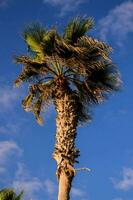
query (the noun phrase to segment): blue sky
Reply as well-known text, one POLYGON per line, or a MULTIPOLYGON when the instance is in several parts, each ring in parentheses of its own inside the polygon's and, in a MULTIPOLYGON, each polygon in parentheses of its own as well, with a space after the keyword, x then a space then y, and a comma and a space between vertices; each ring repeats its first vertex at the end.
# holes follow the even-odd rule
POLYGON ((25 199, 41 200, 44 199, 55 200, 57 193, 57 184, 55 174, 56 164, 51 155, 54 147, 55 121, 55 112, 52 106, 44 113, 44 126, 39 126, 34 119, 31 113, 25 113, 21 107, 21 101, 26 93, 26 87, 13 88, 13 82, 20 71, 21 67, 14 64, 12 58, 14 54, 26 53, 26 47, 22 39, 21 34, 25 26, 34 21, 40 21, 45 27, 49 28, 54 25, 58 26, 60 32, 62 31, 66 23, 74 16, 81 15, 92 16, 95 20, 95 28, 89 33, 93 36, 109 43, 113 48, 112 58, 114 63, 118 65, 121 73, 123 83, 121 91, 112 95, 109 100, 98 107, 93 107, 93 119, 91 123, 78 128, 77 145, 81 151, 80 163, 75 167, 88 167, 92 169, 91 173, 83 172, 78 172, 73 184, 72 194, 72 200, 133 200, 133 125, 132 121, 133 117, 133 95, 132 90, 133 80, 132 76, 133 70, 132 64, 133 28, 133 1, 111 0, 113 1, 101 0, 100 1, 92 0, 0 0, 0 80, 0 142, 0 188, 7 187, 13 187, 18 191, 24 188, 25 192, 25 199))

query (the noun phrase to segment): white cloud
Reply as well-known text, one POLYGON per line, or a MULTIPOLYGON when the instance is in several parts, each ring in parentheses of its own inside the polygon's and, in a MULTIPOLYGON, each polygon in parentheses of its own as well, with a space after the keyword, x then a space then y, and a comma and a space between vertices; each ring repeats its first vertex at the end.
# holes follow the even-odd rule
POLYGON ((16 172, 15 175, 14 180, 12 182, 12 186, 17 192, 24 191, 25 197, 23 198, 27 199, 31 198, 34 199, 38 199, 38 194, 40 194, 42 192, 48 192, 46 193, 50 196, 48 197, 53 197, 53 196, 57 191, 57 187, 55 183, 49 179, 43 180, 37 177, 32 177, 30 173, 27 169, 24 163, 18 163, 18 167, 16 172))
POLYGON ((29 176, 30 177, 25 177, 21 179, 21 177, 18 178, 20 179, 15 180, 12 182, 12 186, 17 192, 24 191, 25 197, 24 195, 24 199, 28 199, 30 198, 34 199, 38 199, 38 194, 42 193, 47 192, 49 196, 50 197, 52 198, 55 194, 57 192, 57 188, 55 184, 49 179, 45 180, 46 181, 41 180, 37 177, 33 177, 29 176))
POLYGON ((87 0, 43 0, 44 3, 48 3, 52 5, 53 6, 59 6, 61 9, 60 15, 62 16, 66 14, 68 12, 70 12, 74 10, 80 5, 86 1, 87 0))
POLYGON ((27 168, 25 164, 18 160, 16 156, 22 154, 22 151, 18 145, 13 141, 1 141, 0 144, 0 184, 3 184, 1 185, 6 186, 14 188, 16 191, 17 192, 24 191, 24 198, 25 200, 30 199, 40 199, 38 198, 41 192, 43 195, 47 193, 47 195, 50 197, 48 198, 53 198, 57 192, 57 186, 54 182, 49 179, 42 179, 38 177, 34 176, 33 177, 27 169, 27 168), (15 166, 16 170, 17 171, 11 171, 10 172, 9 167, 12 163, 13 169, 15 166), (12 158, 15 156, 15 159, 12 158), (12 162, 13 160, 13 164, 12 162))
POLYGON ((123 200, 123 198, 115 198, 112 200, 123 200))
POLYGON ((107 38, 110 38, 111 35, 114 41, 115 40, 117 44, 117 45, 122 46, 122 45, 124 41, 127 37, 129 33, 133 33, 133 2, 131 1, 126 1, 117 6, 108 13, 108 15, 103 18, 99 21, 99 29, 100 35, 103 40, 107 41, 107 38))
POLYGON ((125 191, 132 189, 133 189, 133 169, 131 168, 124 168, 122 174, 122 179, 118 181, 117 180, 113 178, 112 180, 115 188, 118 189, 125 191))
POLYGON ((18 132, 19 130, 19 128, 20 124, 6 123, 8 124, 2 125, 0 127, 0 134, 14 134, 18 132))
POLYGON ((71 193, 73 197, 84 197, 85 195, 85 193, 80 189, 76 188, 72 188, 71 193))
POLYGON ((13 108, 16 103, 17 99, 18 100, 20 96, 20 90, 10 88, 6 86, 7 87, 1 87, 0 92, 0 102, 1 108, 0 110, 1 112, 9 109, 13 108))
POLYGON ((44 181, 44 185, 49 195, 53 195, 56 191, 57 193, 57 187, 55 183, 49 179, 48 179, 44 181))
POLYGON ((35 177, 31 178, 30 180, 17 180, 13 181, 12 187, 18 191, 22 191, 22 189, 25 193, 27 197, 28 199, 28 197, 30 198, 34 196, 36 192, 41 191, 39 190, 43 189, 43 185, 41 181, 37 178, 33 178, 35 177))
POLYGON ((16 171, 14 179, 11 184, 12 186, 17 192, 24 191, 25 197, 23 198, 27 199, 32 198, 34 197, 36 200, 36 193, 43 189, 43 184, 41 180, 39 178, 35 177, 31 177, 31 176, 26 167, 23 163, 18 163, 17 171, 16 171))
POLYGON ((24 163, 20 162, 18 162, 17 165, 17 169, 15 173, 15 180, 22 179, 20 180, 24 180, 29 178, 29 173, 24 163))
POLYGON ((16 157, 21 155, 22 153, 22 151, 18 145, 13 141, 1 141, 0 144, 0 183, 4 181, 5 181, 8 176, 8 173, 6 172, 10 171, 8 169, 11 164, 11 161, 16 160, 16 157), (2 178, 5 177, 4 179, 2 178))
POLYGON ((21 154, 22 152, 22 151, 14 141, 1 141, 0 144, 0 163, 5 163, 10 155, 15 154, 21 154))

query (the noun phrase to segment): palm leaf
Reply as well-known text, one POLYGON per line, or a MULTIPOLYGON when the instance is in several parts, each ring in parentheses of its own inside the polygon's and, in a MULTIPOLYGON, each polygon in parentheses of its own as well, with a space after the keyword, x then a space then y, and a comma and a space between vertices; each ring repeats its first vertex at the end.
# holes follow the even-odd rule
POLYGON ((47 64, 49 63, 47 63, 49 59, 47 59, 43 60, 43 64, 42 62, 40 63, 36 61, 34 61, 34 59, 29 58, 26 56, 18 56, 20 57, 15 57, 15 59, 16 63, 20 64, 24 64, 23 70, 22 71, 18 77, 15 81, 15 86, 19 86, 22 82, 27 81, 31 82, 32 81, 36 80, 36 78, 41 80, 42 76, 47 75, 45 74, 51 73, 52 75, 56 75, 56 72, 51 68, 53 67, 47 64))
POLYGON ((41 126, 43 122, 43 121, 40 115, 40 114, 42 110, 42 98, 41 95, 33 105, 32 108, 33 114, 34 114, 37 121, 41 126))
POLYGON ((112 47, 111 47, 105 43, 91 37, 85 36, 83 36, 78 40, 77 45, 78 46, 83 47, 87 47, 88 49, 89 45, 91 47, 98 47, 103 50, 110 51, 108 52, 112 51, 112 47))
POLYGON ((21 200, 24 194, 23 190, 18 196, 16 196, 15 200, 21 200))
POLYGON ((27 112, 31 110, 30 107, 30 106, 33 100, 34 96, 34 94, 32 93, 30 93, 23 99, 22 104, 22 105, 25 111, 27 111, 27 112))
POLYGON ((15 190, 8 188, 6 188, 0 191, 0 200, 21 200, 23 195, 23 191, 18 195, 13 191, 15 190))
POLYGON ((29 93, 22 102, 22 107, 23 105, 24 110, 28 111, 32 111, 37 121, 41 126, 43 122, 41 115, 40 117, 40 115, 43 110, 44 112, 44 108, 45 110, 48 105, 49 107, 49 102, 51 101, 52 97, 53 85, 53 81, 48 81, 45 83, 38 84, 34 85, 31 85, 29 89, 29 93))
POLYGON ((24 30, 23 35, 24 39, 28 46, 29 51, 39 53, 43 54, 42 53, 42 44, 43 38, 46 32, 43 28, 39 23, 34 23, 26 27, 25 32, 24 30))
POLYGON ((43 43, 42 41, 44 51, 46 54, 47 55, 53 55, 51 54, 55 52, 55 44, 57 33, 56 29, 52 29, 49 31, 47 31, 43 38, 43 43))
POLYGON ((94 22, 92 18, 84 18, 76 17, 78 18, 74 18, 67 26, 64 32, 64 36, 63 37, 66 42, 69 43, 73 44, 77 42, 77 40, 81 37, 89 30, 93 27, 94 22))

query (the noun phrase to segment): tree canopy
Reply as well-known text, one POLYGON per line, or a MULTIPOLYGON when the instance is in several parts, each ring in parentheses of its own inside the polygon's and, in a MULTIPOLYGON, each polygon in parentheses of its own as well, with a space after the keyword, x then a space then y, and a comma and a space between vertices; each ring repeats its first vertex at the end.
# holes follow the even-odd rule
POLYGON ((22 102, 23 108, 27 111, 32 111, 40 125, 42 122, 41 113, 54 99, 55 93, 59 88, 65 91, 70 89, 77 97, 77 101, 79 105, 79 122, 84 122, 91 118, 90 117, 89 108, 94 104, 98 104, 108 97, 108 94, 119 89, 120 84, 119 73, 116 66, 113 63, 110 56, 112 49, 109 45, 90 36, 89 33, 94 24, 93 18, 87 18, 77 17, 70 21, 64 30, 64 32, 60 34, 57 29, 54 27, 48 30, 38 23, 34 23, 26 27, 23 33, 23 37, 29 52, 25 55, 16 56, 15 59, 16 63, 24 65, 22 71, 16 80, 14 85, 19 86, 23 82, 29 82, 29 92, 22 102))

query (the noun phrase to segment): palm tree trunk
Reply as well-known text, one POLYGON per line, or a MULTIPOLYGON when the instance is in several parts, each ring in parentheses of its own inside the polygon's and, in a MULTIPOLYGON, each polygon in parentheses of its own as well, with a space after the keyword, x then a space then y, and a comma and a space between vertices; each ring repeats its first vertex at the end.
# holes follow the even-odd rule
POLYGON ((69 178, 68 177, 64 172, 61 172, 59 182, 58 198, 58 200, 69 200, 70 198, 70 194, 69 196, 71 188, 72 177, 71 179, 69 178))
POLYGON ((79 150, 75 148, 76 129, 77 127, 78 121, 77 108, 76 95, 70 91, 63 95, 58 93, 55 98, 55 105, 57 113, 56 120, 56 128, 57 126, 56 135, 56 142, 54 151, 53 156, 57 163, 57 169, 56 173, 59 184, 58 200, 69 200, 70 198, 70 193, 72 181, 74 177, 75 173, 73 166, 76 161, 76 159, 79 155, 79 150))

